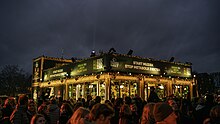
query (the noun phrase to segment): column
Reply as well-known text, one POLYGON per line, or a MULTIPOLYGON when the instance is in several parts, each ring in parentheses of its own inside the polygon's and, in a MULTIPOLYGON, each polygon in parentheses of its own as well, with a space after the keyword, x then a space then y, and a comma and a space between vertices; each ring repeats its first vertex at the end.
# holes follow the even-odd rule
POLYGON ((110 79, 111 78, 107 77, 105 79, 105 100, 109 100, 109 99, 110 91, 109 93, 110 89, 110 79))
POLYGON ((144 77, 141 76, 139 82, 139 87, 138 88, 140 97, 143 99, 145 99, 145 95, 144 92, 145 88, 144 90, 145 86, 144 81, 144 77))
POLYGON ((66 84, 65 91, 65 99, 67 100, 68 99, 69 91, 67 80, 66 78, 65 80, 65 86, 66 84))

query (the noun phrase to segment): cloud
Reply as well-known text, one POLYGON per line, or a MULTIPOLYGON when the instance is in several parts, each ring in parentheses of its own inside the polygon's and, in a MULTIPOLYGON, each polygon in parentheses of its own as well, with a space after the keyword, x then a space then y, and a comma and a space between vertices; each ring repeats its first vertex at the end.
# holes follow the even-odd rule
POLYGON ((220 29, 219 0, 214 0, 210 1, 192 0, 179 1, 173 0, 168 1, 160 0, 140 0, 136 1, 132 0, 70 0, 42 0, 36 1, 32 0, 26 1, 9 1, 1 1, 0 6, 0 39, 1 43, 0 48, 1 56, 2 60, 0 65, 11 64, 17 64, 21 65, 27 70, 31 70, 32 59, 42 55, 57 57, 63 56, 67 58, 76 57, 82 58, 89 57, 91 50, 99 50, 108 51, 112 46, 120 53, 127 53, 130 48, 134 50, 134 55, 151 58, 168 60, 174 55, 175 60, 183 62, 188 61, 193 63, 193 67, 196 71, 203 72, 212 72, 220 70, 218 65, 220 53, 218 46, 220 29))

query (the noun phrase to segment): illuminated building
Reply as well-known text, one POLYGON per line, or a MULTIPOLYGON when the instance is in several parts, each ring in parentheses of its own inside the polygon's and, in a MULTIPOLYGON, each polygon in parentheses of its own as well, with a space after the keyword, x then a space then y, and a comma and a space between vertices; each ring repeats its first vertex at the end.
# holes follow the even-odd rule
POLYGON ((33 69, 33 82, 32 86, 33 90, 33 98, 35 99, 43 92, 50 96, 61 97, 65 99, 73 98, 77 100, 79 97, 86 98, 87 95, 96 96, 101 96, 103 100, 108 99, 129 96, 133 97, 137 95, 146 100, 147 100, 150 91, 150 87, 155 87, 157 93, 160 98, 162 98, 173 94, 177 96, 184 97, 186 98, 187 94, 190 94, 191 98, 193 97, 193 87, 196 83, 194 78, 192 76, 192 65, 188 63, 182 63, 172 62, 161 60, 155 60, 147 58, 143 58, 135 56, 119 54, 110 52, 108 53, 103 53, 100 55, 96 55, 86 59, 80 60, 73 60, 75 61, 60 59, 55 59, 53 65, 55 67, 49 68, 45 66, 46 60, 51 58, 49 57, 41 57, 34 59, 33 64, 34 68, 33 69), (36 69, 36 62, 41 63, 41 65, 38 65, 39 71, 34 71, 38 69, 36 69))

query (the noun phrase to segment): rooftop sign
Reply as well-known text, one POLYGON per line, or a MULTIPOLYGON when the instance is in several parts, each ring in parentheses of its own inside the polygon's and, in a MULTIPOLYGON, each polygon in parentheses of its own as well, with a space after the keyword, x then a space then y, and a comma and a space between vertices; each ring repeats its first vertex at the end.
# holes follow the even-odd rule
POLYGON ((132 57, 112 54, 104 54, 106 55, 90 58, 91 59, 82 60, 78 62, 72 63, 66 66, 62 66, 54 69, 49 69, 45 71, 44 76, 44 80, 49 80, 63 78, 65 74, 67 74, 72 77, 77 76, 90 74, 98 72, 109 71, 113 71, 129 73, 145 74, 162 75, 168 76, 187 77, 191 77, 191 66, 189 65, 179 64, 171 62, 158 61, 147 59, 140 58, 136 57, 132 57))

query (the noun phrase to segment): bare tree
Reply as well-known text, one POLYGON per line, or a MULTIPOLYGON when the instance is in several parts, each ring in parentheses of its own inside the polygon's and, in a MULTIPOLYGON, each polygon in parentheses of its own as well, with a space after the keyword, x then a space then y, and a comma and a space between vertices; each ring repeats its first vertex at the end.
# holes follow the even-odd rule
POLYGON ((30 74, 26 73, 25 72, 22 68, 21 70, 18 65, 6 65, 0 69, 0 94, 5 95, 14 96, 21 93, 28 93, 28 89, 31 85, 30 74))

